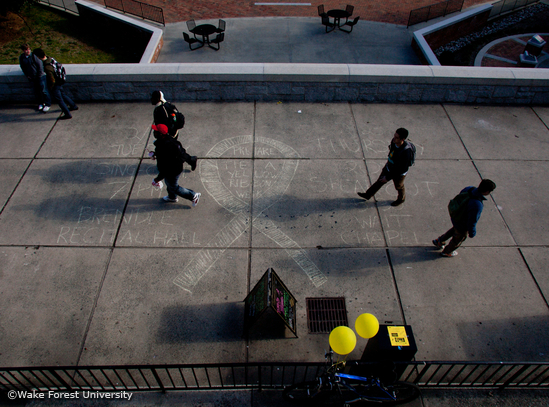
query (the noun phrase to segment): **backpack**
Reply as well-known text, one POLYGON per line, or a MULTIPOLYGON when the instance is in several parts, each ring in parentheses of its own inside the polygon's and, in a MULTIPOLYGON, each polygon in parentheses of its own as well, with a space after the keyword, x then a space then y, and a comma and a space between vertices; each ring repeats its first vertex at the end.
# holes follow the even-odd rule
POLYGON ((51 63, 50 63, 53 67, 54 68, 54 72, 55 84, 59 86, 65 84, 66 80, 66 71, 62 64, 54 59, 52 57, 51 63))
POLYGON ((416 148, 414 144, 408 141, 407 143, 409 147, 412 151, 412 156, 410 162, 410 166, 413 166, 415 163, 416 152, 416 148))
POLYGON ((184 115, 180 112, 178 110, 173 104, 167 102, 162 105, 166 113, 168 120, 168 126, 170 130, 174 129, 178 130, 183 128, 185 123, 185 119, 184 115))
POLYGON ((467 191, 457 195, 452 199, 450 201, 448 205, 448 210, 451 218, 456 221, 461 221, 463 217, 467 214, 467 206, 469 201, 472 197, 471 191, 467 191))

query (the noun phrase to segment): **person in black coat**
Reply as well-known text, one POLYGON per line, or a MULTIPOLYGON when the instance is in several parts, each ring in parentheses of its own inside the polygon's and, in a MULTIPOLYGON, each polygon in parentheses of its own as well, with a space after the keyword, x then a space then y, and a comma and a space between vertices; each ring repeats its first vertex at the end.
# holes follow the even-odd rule
MULTIPOLYGON (((152 92, 151 97, 151 104, 155 106, 153 113, 153 120, 155 125, 164 124, 168 129, 168 134, 176 140, 178 139, 178 130, 174 125, 173 119, 170 116, 174 109, 176 109, 174 105, 165 100, 163 92, 157 90, 152 92)), ((184 161, 190 165, 193 172, 197 165, 197 156, 192 156, 186 153, 184 156, 184 161)), ((159 135, 158 130, 153 132, 156 139, 159 135)), ((184 126, 184 119, 183 124, 184 126)))
POLYGON ((155 147, 155 151, 153 156, 157 161, 158 176, 153 179, 152 185, 155 187, 161 187, 161 181, 164 180, 166 184, 168 195, 163 197, 163 200, 167 202, 178 202, 177 195, 191 201, 194 208, 199 201, 201 194, 178 185, 178 181, 183 171, 183 155, 185 151, 180 142, 169 136, 167 126, 160 124, 158 125, 152 125, 152 129, 158 132, 158 138, 154 143, 155 147))

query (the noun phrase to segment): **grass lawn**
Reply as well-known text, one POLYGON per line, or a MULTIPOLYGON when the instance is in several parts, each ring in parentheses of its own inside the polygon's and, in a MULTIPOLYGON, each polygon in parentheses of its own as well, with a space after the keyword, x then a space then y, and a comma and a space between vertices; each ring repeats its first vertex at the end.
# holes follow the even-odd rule
POLYGON ((128 38, 128 33, 118 32, 111 27, 106 28, 89 24, 76 16, 44 6, 34 4, 24 9, 21 14, 24 20, 17 15, 10 13, 5 17, 0 17, 0 64, 19 64, 20 45, 28 42, 32 49, 40 47, 49 55, 64 64, 109 63, 134 63, 139 62, 144 48, 142 41, 132 41, 118 40, 118 38, 128 38))

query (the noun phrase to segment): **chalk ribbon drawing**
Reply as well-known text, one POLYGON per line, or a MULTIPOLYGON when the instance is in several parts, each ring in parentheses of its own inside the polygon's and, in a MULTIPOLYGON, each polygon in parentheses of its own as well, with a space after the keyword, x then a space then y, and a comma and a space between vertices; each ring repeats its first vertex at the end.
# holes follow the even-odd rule
POLYGON ((173 281, 177 286, 191 293, 193 288, 214 265, 223 254, 247 229, 253 216, 252 226, 276 243, 280 247, 284 248, 289 257, 294 260, 312 282, 316 288, 327 282, 327 278, 309 258, 304 250, 290 237, 275 226, 273 222, 263 217, 260 219, 261 214, 279 200, 284 194, 293 179, 299 164, 299 155, 292 147, 270 138, 258 137, 254 140, 256 145, 264 145, 277 150, 282 154, 282 168, 278 177, 269 187, 261 190, 253 189, 253 197, 251 211, 249 204, 234 194, 222 181, 218 164, 214 158, 220 157, 230 149, 234 149, 254 143, 252 135, 232 137, 219 142, 207 153, 206 158, 200 161, 199 171, 203 186, 218 204, 234 215, 228 224, 224 226, 186 266, 183 272, 178 275, 173 281))

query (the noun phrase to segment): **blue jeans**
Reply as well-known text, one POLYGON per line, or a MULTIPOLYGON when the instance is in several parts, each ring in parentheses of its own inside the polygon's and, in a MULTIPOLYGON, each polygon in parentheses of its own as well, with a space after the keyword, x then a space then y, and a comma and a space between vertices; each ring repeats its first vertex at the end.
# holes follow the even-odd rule
POLYGON ((51 106, 51 98, 47 88, 46 76, 44 74, 43 76, 36 78, 33 83, 36 100, 41 105, 51 106))
POLYGON ((67 106, 67 104, 72 108, 76 107, 76 104, 64 93, 62 84, 61 86, 54 85, 52 92, 54 99, 58 104, 64 114, 68 116, 72 116, 67 106))
POLYGON ((171 199, 175 199, 177 195, 188 200, 192 201, 194 197, 195 192, 189 189, 182 187, 178 185, 178 180, 181 175, 181 173, 175 176, 165 177, 165 180, 168 193, 168 197, 171 199))

